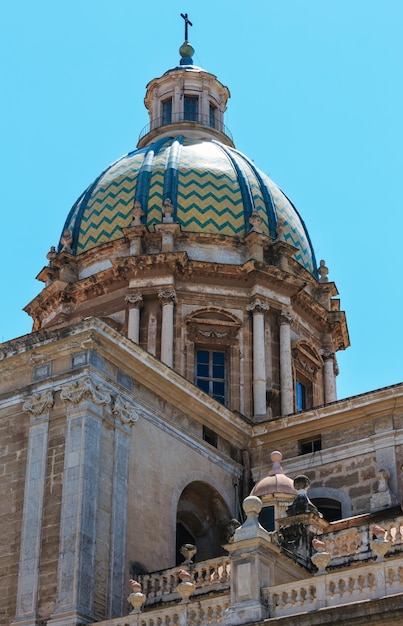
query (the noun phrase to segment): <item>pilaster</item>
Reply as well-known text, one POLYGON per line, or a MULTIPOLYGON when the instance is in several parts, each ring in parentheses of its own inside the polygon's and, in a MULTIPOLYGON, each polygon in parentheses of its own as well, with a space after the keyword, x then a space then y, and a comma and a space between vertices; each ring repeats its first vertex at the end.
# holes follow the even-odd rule
POLYGON ((111 524, 110 553, 110 570, 107 615, 109 619, 120 616, 124 613, 125 591, 126 538, 127 526, 128 491, 129 471, 129 460, 131 428, 138 419, 138 412, 118 396, 114 400, 112 413, 115 417, 114 444, 114 452, 111 524))
POLYGON ((61 397, 66 403, 66 431, 65 458, 60 529, 60 542, 56 602, 56 608, 48 623, 54 625, 72 626, 94 622, 93 605, 96 535, 96 524, 103 407, 111 402, 111 397, 108 391, 97 384, 91 375, 87 374, 62 388, 61 397))
POLYGON ((53 392, 49 390, 32 396, 25 401, 22 409, 31 415, 29 428, 23 515, 22 519, 16 615, 12 623, 27 626, 35 626, 39 625, 37 610, 40 566, 40 560, 46 468, 48 440, 49 415, 54 403, 53 392))

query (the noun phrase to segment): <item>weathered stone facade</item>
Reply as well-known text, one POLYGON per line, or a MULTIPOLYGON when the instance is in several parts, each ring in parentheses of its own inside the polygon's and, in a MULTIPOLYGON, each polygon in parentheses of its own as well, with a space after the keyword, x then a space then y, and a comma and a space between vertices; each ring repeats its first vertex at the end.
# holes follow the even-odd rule
POLYGON ((0 422, 1 454, 0 623, 24 626, 75 626, 99 622, 112 626, 255 624, 384 624, 400 623, 402 605, 403 384, 336 401, 337 351, 349 347, 346 319, 324 261, 317 265, 306 227, 290 201, 265 174, 236 149, 222 121, 230 91, 214 76, 192 65, 190 43, 184 42, 181 64, 148 84, 146 100, 151 122, 137 149, 109 168, 79 199, 65 222, 58 248, 52 247, 39 277, 46 286, 25 309, 33 318, 33 333, 0 345, 0 422), (247 497, 253 485, 268 475, 271 451, 281 449, 285 469, 296 486, 265 491, 260 497, 247 497))

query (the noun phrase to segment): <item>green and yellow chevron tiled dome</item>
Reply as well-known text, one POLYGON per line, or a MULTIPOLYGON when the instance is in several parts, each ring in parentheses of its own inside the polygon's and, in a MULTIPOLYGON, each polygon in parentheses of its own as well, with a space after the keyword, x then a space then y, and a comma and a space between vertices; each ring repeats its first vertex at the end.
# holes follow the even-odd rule
POLYGON ((69 229, 73 235, 72 253, 78 255, 102 244, 123 237, 122 228, 131 226, 133 202, 139 202, 144 212, 142 221, 152 231, 155 223, 162 223, 162 208, 164 200, 170 199, 174 208, 174 222, 179 223, 183 232, 220 234, 226 236, 242 238, 247 235, 251 227, 249 221, 252 211, 257 211, 262 219, 261 231, 275 239, 277 220, 283 218, 285 240, 297 248, 295 259, 312 273, 316 273, 316 264, 313 249, 304 223, 293 205, 276 185, 243 154, 214 140, 200 140, 178 136, 163 138, 144 148, 136 150, 126 155, 107 168, 81 196, 70 211, 63 230, 69 229))

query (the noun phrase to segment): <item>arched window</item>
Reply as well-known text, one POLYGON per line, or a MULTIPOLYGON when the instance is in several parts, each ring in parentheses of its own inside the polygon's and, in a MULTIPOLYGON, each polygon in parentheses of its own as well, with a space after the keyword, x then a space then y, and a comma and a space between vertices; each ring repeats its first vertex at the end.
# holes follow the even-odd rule
POLYGON ((231 516, 226 504, 221 496, 213 487, 202 481, 196 481, 189 484, 182 492, 178 503, 176 521, 176 537, 177 565, 184 561, 180 553, 180 547, 185 543, 192 543, 198 549, 193 561, 202 561, 226 554, 221 545, 227 543, 231 516))
POLYGON ((329 498, 314 498, 310 500, 317 506, 317 507, 320 512, 323 516, 326 521, 330 522, 338 520, 342 518, 342 507, 340 502, 336 500, 329 498))
POLYGON ((351 500, 347 493, 341 490, 327 487, 315 487, 309 489, 308 494, 309 498, 317 507, 327 521, 334 521, 345 518, 350 517, 352 513, 351 500))

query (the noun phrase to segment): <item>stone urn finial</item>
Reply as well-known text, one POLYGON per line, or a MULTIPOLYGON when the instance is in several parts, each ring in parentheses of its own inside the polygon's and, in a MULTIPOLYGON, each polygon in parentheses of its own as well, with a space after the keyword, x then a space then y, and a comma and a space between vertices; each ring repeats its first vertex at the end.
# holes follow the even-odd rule
POLYGON ((181 582, 177 586, 176 590, 182 598, 181 603, 184 604, 189 602, 189 598, 194 592, 196 587, 195 583, 190 581, 191 576, 189 572, 181 568, 177 573, 179 578, 181 582))
POLYGON ((129 614, 137 614, 141 612, 141 608, 146 600, 146 596, 142 592, 142 588, 141 584, 134 580, 130 579, 129 583, 132 593, 128 597, 128 602, 133 606, 133 610, 129 614))
POLYGON ((186 565, 191 564, 194 562, 192 560, 196 553, 197 553, 197 549, 195 545, 191 544, 185 544, 181 546, 180 551, 181 554, 185 559, 182 565, 186 565))
POLYGON ((325 551, 326 547, 326 543, 316 538, 312 539, 312 547, 316 552, 311 556, 311 560, 313 564, 317 567, 318 571, 317 570, 316 575, 320 575, 326 573, 326 568, 329 564, 332 558, 330 554, 325 551))
POLYGON ((370 542, 370 546, 372 550, 376 555, 378 561, 385 561, 385 555, 390 548, 390 541, 385 539, 386 529, 378 525, 374 525, 371 530, 372 534, 375 538, 370 542))

